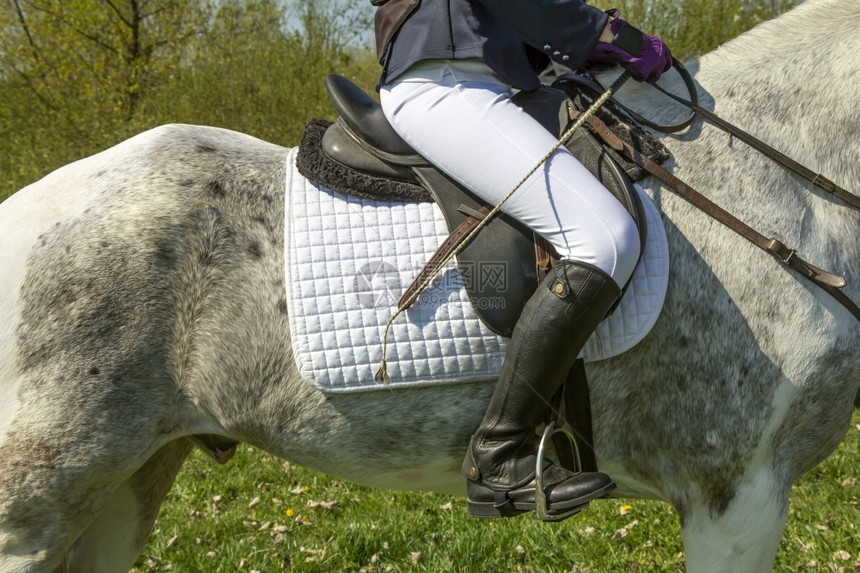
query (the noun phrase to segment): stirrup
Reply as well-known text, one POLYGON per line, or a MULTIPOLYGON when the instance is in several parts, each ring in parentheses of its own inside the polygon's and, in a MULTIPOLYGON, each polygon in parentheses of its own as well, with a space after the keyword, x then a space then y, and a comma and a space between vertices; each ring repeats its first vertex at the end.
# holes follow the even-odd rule
POLYGON ((547 508, 547 501, 543 481, 543 462, 546 443, 555 435, 561 433, 567 437, 573 464, 573 468, 567 468, 575 474, 581 473, 582 469, 578 445, 571 426, 565 421, 556 419, 548 423, 543 433, 538 449, 536 460, 535 485, 535 516, 545 522, 552 522, 561 521, 581 511, 587 504, 575 507, 566 512, 549 515, 547 508))

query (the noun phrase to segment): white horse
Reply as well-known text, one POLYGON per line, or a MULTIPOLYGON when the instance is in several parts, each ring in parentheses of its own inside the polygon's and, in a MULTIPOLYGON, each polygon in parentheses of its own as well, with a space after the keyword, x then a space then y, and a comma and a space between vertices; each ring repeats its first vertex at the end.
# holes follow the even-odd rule
MULTIPOLYGON (((145 542, 164 497, 194 443, 220 458, 219 444, 242 441, 301 464, 368 485, 463 492, 459 466, 469 437, 481 418, 493 384, 326 396, 300 381, 293 362, 284 290, 283 233, 286 149, 221 129, 172 125, 148 131, 102 153, 60 169, 5 200, 0 210, 0 572, 125 571, 131 566, 145 542)), ((830 296, 790 272, 650 179, 644 184, 662 212, 670 244, 671 282, 664 310, 652 333, 634 349, 590 371, 598 464, 618 482, 617 496, 663 499, 679 512, 689 571, 768 571, 772 566, 786 519, 791 483, 833 451, 847 430, 860 377, 860 323, 830 296)), ((844 187, 856 189, 860 180, 860 116, 855 95, 860 70, 860 4, 843 0, 808 0, 799 7, 689 65, 707 106, 844 187)), ((849 297, 860 300, 860 215, 698 121, 683 137, 662 139, 675 155, 669 169, 757 228, 799 248, 808 261, 847 277, 849 297)), ((657 120, 677 120, 679 107, 645 86, 626 86, 620 97, 657 120)))

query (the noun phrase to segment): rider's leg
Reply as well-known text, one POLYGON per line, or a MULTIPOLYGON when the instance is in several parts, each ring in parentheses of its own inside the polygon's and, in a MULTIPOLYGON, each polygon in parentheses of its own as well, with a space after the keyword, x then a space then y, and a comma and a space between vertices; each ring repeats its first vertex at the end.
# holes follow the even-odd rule
MULTIPOLYGON (((505 204, 502 209, 551 241, 563 259, 527 304, 513 334, 498 383, 487 412, 471 442, 463 468, 467 476, 470 514, 486 517, 515 514, 533 508, 536 441, 534 428, 542 422, 550 398, 556 391, 586 341, 619 295, 618 284, 624 284, 633 272, 640 248, 634 222, 618 201, 566 150, 559 150, 505 204)), ((421 154, 490 203, 498 203, 556 142, 553 136, 511 102, 508 87, 493 81, 457 81, 457 71, 440 74, 441 80, 430 82, 407 79, 381 90, 383 108, 397 131, 421 154)), ((610 491, 614 485, 605 474, 574 474, 553 465, 545 470, 549 513, 564 513, 610 491)))
MULTIPOLYGON (((534 500, 537 439, 534 429, 541 424, 550 401, 590 335, 620 295, 620 290, 613 280, 596 267, 570 260, 562 260, 551 271, 528 302, 515 328, 495 390, 483 420, 473 437, 463 464, 463 471, 468 478, 467 496, 469 514, 480 517, 511 516, 534 507, 534 500)), ((550 483, 546 492, 549 514, 561 514, 614 490, 614 483, 603 473, 581 473, 576 475, 555 466, 544 469, 544 483, 550 483)))
MULTIPOLYGON (((495 205, 531 170, 556 142, 556 138, 512 102, 509 86, 489 81, 458 81, 452 73, 446 73, 439 82, 399 81, 381 90, 381 104, 394 129, 423 156, 490 204, 495 205)), ((561 256, 596 266, 623 285, 634 270, 639 252, 638 232, 629 213, 599 181, 563 147, 555 153, 505 204, 502 210, 520 221, 549 241, 561 256)))

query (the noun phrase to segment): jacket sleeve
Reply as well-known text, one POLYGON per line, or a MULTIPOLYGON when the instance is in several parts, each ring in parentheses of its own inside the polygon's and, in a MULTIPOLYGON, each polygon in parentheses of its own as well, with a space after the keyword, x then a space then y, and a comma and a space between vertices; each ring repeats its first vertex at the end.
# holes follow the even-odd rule
POLYGON ((553 60, 568 67, 573 68, 582 65, 599 38, 607 23, 608 15, 603 11, 580 0, 477 0, 483 7, 516 31, 525 43, 544 53, 553 60))

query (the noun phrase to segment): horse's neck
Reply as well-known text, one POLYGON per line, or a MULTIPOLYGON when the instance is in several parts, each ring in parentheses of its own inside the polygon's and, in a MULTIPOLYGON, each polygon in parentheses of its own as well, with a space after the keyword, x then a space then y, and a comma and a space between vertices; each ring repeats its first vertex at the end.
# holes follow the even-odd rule
POLYGON ((708 65, 718 62, 726 67, 726 71, 739 65, 757 67, 768 62, 785 65, 795 71, 796 63, 806 58, 810 62, 828 67, 831 59, 850 59, 845 55, 853 53, 842 43, 846 40, 855 44, 858 37, 857 28, 860 23, 860 3, 855 1, 835 0, 806 0, 797 7, 776 18, 765 22, 729 42, 704 57, 708 65), (830 55, 821 58, 822 47, 830 55))
MULTIPOLYGON (((857 164, 857 141, 860 136, 860 114, 856 106, 855 88, 860 75, 860 59, 849 56, 860 51, 860 3, 841 0, 808 0, 795 9, 773 20, 764 23, 697 60, 689 63, 688 68, 699 86, 702 106, 716 112, 799 161, 811 163, 810 168, 825 173, 843 172, 848 180, 835 181, 846 188, 856 187, 860 176, 857 171, 845 171, 844 163, 857 164)), ((648 118, 661 123, 675 123, 685 110, 646 84, 629 82, 619 93, 619 99, 635 102, 632 106, 648 118)), ((677 74, 670 72, 659 83, 674 93, 684 95, 686 91, 677 74)), ((680 139, 690 141, 697 140, 698 134, 695 130, 680 139)), ((677 138, 671 137, 664 142, 671 147, 677 138)))
MULTIPOLYGON (((860 117, 854 92, 860 72, 858 59, 843 56, 860 51, 860 2, 844 7, 836 3, 832 13, 826 13, 831 0, 811 0, 775 21, 768 22, 687 66, 699 86, 701 104, 785 154, 854 193, 860 192, 860 117)), ((860 214, 781 169, 740 142, 697 120, 685 134, 661 138, 675 157, 669 167, 684 180, 755 227, 783 238, 813 259, 846 273, 860 261, 860 245, 853 237, 860 235, 860 214)), ((629 82, 619 93, 618 99, 658 123, 676 123, 686 110, 648 85, 629 82)), ((659 82, 674 94, 685 95, 684 85, 673 71, 659 82)), ((860 285, 860 276, 848 277, 851 284, 860 285)), ((856 285, 850 290, 860 293, 856 285)))
MULTIPOLYGON (((688 68, 697 83, 702 107, 709 109, 814 171, 832 179, 841 186, 856 192, 860 178, 860 117, 854 92, 860 75, 860 59, 844 56, 860 51, 860 2, 834 2, 830 0, 808 0, 804 4, 779 18, 765 23, 698 60, 689 63, 688 68)), ((687 111, 647 84, 628 81, 617 98, 657 123, 676 123, 687 111)), ((698 121, 686 134, 662 138, 676 157, 693 147, 701 149, 732 145, 736 153, 751 155, 751 150, 698 121)), ((687 91, 676 73, 669 71, 659 83, 673 93, 684 96, 687 91)), ((778 196, 802 191, 799 187, 795 190, 780 190, 778 196)), ((723 160, 734 160, 733 156, 724 156, 723 160)), ((678 164, 682 171, 689 166, 678 164)))

